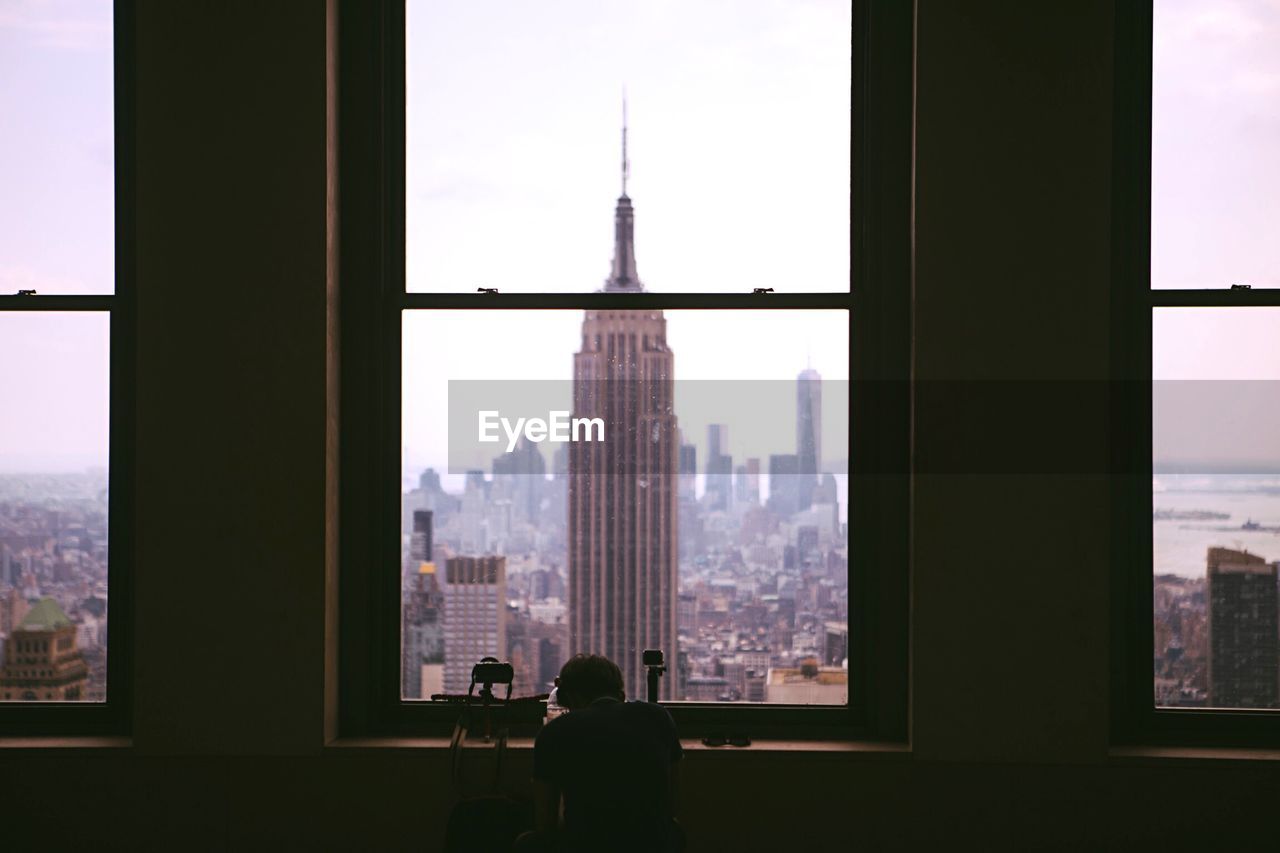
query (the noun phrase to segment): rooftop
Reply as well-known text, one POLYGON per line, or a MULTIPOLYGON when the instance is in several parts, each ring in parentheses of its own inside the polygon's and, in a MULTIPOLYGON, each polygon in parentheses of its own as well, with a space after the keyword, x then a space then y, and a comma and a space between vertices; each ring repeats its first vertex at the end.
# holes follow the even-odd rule
POLYGON ((54 599, 46 597, 37 602, 28 612, 20 624, 19 629, 29 631, 51 631, 63 627, 71 626, 73 623, 54 599))
POLYGON ((817 674, 807 678, 799 667, 769 668, 767 682, 772 685, 811 683, 822 685, 848 685, 848 671, 839 667, 822 666, 818 668, 817 674))

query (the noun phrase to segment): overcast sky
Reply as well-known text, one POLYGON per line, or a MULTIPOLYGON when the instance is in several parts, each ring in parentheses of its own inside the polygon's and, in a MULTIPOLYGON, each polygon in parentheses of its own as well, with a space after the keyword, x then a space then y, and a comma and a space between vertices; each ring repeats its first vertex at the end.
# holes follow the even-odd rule
POLYGON ((614 203, 620 191, 621 92, 628 91, 631 180, 628 190, 635 203, 639 275, 651 291, 749 292, 754 286, 793 291, 841 291, 849 287, 849 205, 851 14, 849 0, 557 0, 447 3, 412 0, 408 3, 407 144, 408 283, 411 290, 473 291, 480 285, 510 291, 589 292, 601 287, 611 265, 614 203))
MULTIPOLYGON (((1152 286, 1225 288, 1234 283, 1280 288, 1280 0, 1156 0, 1154 5, 1152 263, 1152 286)), ((1280 462, 1280 327, 1280 309, 1165 308, 1153 316, 1154 448, 1157 461, 1195 462, 1210 469, 1248 462, 1272 469, 1280 462)))
MULTIPOLYGON (((621 190, 622 97, 627 91, 629 195, 635 204, 638 270, 649 291, 747 292, 755 286, 795 291, 841 291, 849 288, 850 4, 842 0, 551 0, 547 2, 411 3, 408 7, 407 142, 408 283, 410 290, 595 291, 611 270, 616 199, 621 190)), ((570 379, 583 317, 580 311, 411 314, 405 322, 405 451, 407 467, 445 463, 448 379, 570 379)), ((666 312, 677 379, 790 380, 810 362, 828 378, 847 378, 848 316, 842 312, 685 312, 666 312)), ((738 455, 793 452, 795 446, 752 446, 742 422, 729 433, 738 455)), ((703 444, 705 425, 689 423, 688 439, 703 444)))
MULTIPOLYGON (((35 288, 39 293, 109 293, 114 288, 113 196, 113 116, 111 3, 107 0, 0 0, 0 294, 35 288)), ((106 315, 42 315, 0 312, 0 471, 73 471, 106 464, 108 415, 108 332, 106 315)))
MULTIPOLYGON (((1280 0, 1154 0, 1152 203, 1152 281, 1154 286, 1224 288, 1235 282, 1264 288, 1280 286, 1280 0)), ((1280 363, 1272 358, 1268 366, 1275 372, 1280 363)))
MULTIPOLYGON (((619 191, 621 93, 627 88, 639 275, 651 291, 840 290, 848 286, 849 3, 830 0, 685 0, 432 3, 410 0, 408 16, 409 281, 411 289, 591 291, 601 287, 612 258, 613 207, 619 191)), ((1280 286, 1280 156, 1280 0, 1156 0, 1153 172, 1153 280, 1157 286, 1280 286)), ((108 293, 112 286, 112 175, 111 4, 106 0, 0 0, 0 291, 108 293)), ((0 317, 0 470, 77 467, 105 462, 106 334, 103 321, 9 316, 0 317)), ((715 373, 721 378, 793 377, 808 359, 829 379, 844 365, 842 322, 788 315, 760 324, 763 332, 670 314, 678 377, 715 373), (724 359, 726 340, 738 355, 724 359)), ((1280 313, 1216 311, 1165 311, 1156 318, 1156 378, 1274 378, 1280 367, 1280 313)), ((568 372, 580 316, 540 317, 546 336, 530 347, 525 324, 494 317, 486 328, 498 363, 440 347, 468 327, 461 322, 406 335, 406 376, 441 378, 504 371, 568 372)), ((1280 460, 1280 448, 1257 436, 1237 449, 1280 460)))
POLYGON ((41 293, 110 293, 114 287, 113 182, 113 65, 111 3, 107 0, 0 0, 0 294, 31 288, 41 293))

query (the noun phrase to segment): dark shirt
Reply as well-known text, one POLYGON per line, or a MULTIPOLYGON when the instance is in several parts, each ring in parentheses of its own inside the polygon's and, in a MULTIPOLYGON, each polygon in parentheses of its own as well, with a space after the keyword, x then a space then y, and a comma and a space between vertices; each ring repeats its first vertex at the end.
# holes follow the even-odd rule
POLYGON ((564 828, 571 849, 612 850, 666 850, 671 815, 669 804, 669 772, 672 764, 680 759, 683 753, 670 714, 659 705, 637 701, 624 703, 603 697, 585 708, 563 714, 546 725, 536 738, 533 777, 558 787, 564 796, 564 828))

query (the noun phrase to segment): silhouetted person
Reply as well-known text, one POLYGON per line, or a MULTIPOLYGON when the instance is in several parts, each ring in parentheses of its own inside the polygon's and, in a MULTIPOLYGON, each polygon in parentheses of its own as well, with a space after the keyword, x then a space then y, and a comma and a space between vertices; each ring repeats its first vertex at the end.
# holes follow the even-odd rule
POLYGON ((646 702, 626 702, 622 674, 617 665, 602 655, 577 655, 565 664, 557 681, 558 704, 569 711, 547 723, 536 738, 534 755, 537 831, 518 840, 517 851, 683 851, 683 833, 675 822, 676 770, 682 751, 672 719, 664 707, 646 702), (563 797, 563 824, 558 818, 563 797))

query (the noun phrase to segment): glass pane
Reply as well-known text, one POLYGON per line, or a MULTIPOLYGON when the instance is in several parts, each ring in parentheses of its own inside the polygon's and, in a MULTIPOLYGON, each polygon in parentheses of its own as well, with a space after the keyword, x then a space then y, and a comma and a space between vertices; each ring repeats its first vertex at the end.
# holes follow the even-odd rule
POLYGON ((114 157, 112 3, 108 0, 47 0, 43 2, 11 2, 0 5, 0 116, 4 117, 0 149, 0 295, 31 289, 40 294, 102 294, 114 291, 114 157))
POLYGON ((606 287, 671 292, 840 291, 849 290, 851 4, 847 0, 783 3, 767 0, 686 3, 607 0, 476 3, 411 0, 407 5, 407 289, 420 292, 471 292, 489 286, 504 292, 592 292, 606 287))
POLYGON ((414 699, 468 691, 472 666, 487 654, 514 664, 514 696, 546 693, 564 661, 577 651, 605 654, 622 667, 629 697, 646 696, 643 650, 662 648, 669 669, 660 686, 661 699, 843 704, 848 700, 848 313, 843 311, 484 311, 406 311, 403 323, 403 696, 414 699))
POLYGON ((1259 708, 1280 708, 1280 614, 1277 597, 1277 566, 1280 559, 1280 391, 1275 380, 1280 364, 1280 308, 1158 308, 1153 315, 1153 495, 1155 698, 1157 705, 1259 708))
POLYGON ((1280 6, 1270 0, 1156 0, 1154 7, 1152 151, 1152 230, 1151 285, 1156 288, 1225 288, 1235 283, 1261 287, 1280 287, 1280 240, 1276 239, 1274 210, 1280 191, 1280 95, 1280 6))
POLYGON ((0 431, 0 702, 43 701, 103 701, 106 697, 108 614, 107 536, 109 377, 109 317, 104 313, 0 312, 0 399, 5 406, 0 431))

